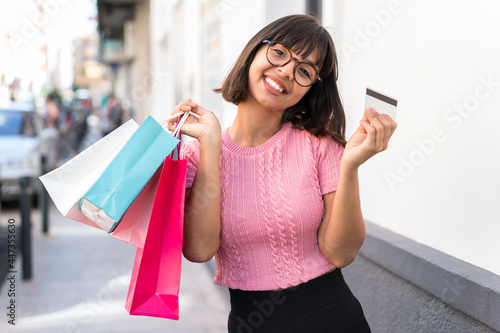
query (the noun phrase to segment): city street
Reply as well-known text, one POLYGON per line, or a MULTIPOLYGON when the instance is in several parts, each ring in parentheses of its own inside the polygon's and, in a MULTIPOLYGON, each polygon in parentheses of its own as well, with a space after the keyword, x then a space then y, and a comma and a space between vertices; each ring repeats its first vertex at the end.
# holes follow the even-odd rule
MULTIPOLYGON (((52 204, 50 210, 50 228, 48 236, 41 232, 41 215, 38 209, 32 211, 32 226, 33 278, 27 282, 22 280, 20 256, 18 258, 15 280, 15 296, 9 295, 10 281, 3 281, 0 293, 0 306, 3 310, 0 325, 0 332, 34 332, 38 333, 75 332, 109 333, 114 332, 226 332, 227 315, 229 310, 227 291, 213 284, 209 265, 183 262, 179 300, 180 304, 180 321, 165 319, 129 315, 124 308, 135 252, 135 247, 110 237, 103 231, 63 217, 52 204), (5 315, 13 298, 15 302, 15 326, 8 323, 10 317, 5 315)), ((3 205, 0 217, 1 224, 6 226, 8 219, 14 219, 17 228, 21 225, 20 216, 17 207, 3 205)), ((17 240, 17 252, 21 250, 17 240)))

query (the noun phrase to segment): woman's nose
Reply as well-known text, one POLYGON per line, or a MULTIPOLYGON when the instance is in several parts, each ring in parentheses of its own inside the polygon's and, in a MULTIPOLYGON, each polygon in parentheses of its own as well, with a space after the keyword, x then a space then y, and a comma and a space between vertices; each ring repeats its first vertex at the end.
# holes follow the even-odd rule
POLYGON ((283 66, 278 67, 278 70, 282 73, 284 77, 288 78, 290 80, 294 80, 295 62, 292 58, 290 61, 290 62, 283 66))

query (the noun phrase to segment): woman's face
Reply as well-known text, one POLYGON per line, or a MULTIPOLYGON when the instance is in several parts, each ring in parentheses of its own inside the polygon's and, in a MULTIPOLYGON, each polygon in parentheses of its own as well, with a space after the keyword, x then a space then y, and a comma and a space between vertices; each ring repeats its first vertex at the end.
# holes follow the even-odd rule
MULTIPOLYGON (((294 72, 296 61, 292 60, 284 66, 276 67, 270 64, 266 57, 267 44, 263 43, 257 52, 249 70, 249 90, 250 94, 247 100, 252 99, 266 109, 273 111, 282 111, 298 103, 311 87, 300 86, 294 79, 294 72)), ((292 56, 298 58, 300 62, 307 61, 315 62, 317 50, 314 50, 305 60, 293 52, 292 56)))

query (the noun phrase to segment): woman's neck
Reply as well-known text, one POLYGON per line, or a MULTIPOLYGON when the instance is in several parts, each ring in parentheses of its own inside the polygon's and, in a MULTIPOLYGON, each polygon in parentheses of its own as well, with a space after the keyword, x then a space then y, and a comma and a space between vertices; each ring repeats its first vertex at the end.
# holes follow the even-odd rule
POLYGON ((270 111, 258 106, 253 103, 244 102, 239 104, 236 116, 234 121, 228 132, 232 140, 240 146, 249 148, 259 146, 268 140, 282 128, 282 117, 283 111, 270 111))

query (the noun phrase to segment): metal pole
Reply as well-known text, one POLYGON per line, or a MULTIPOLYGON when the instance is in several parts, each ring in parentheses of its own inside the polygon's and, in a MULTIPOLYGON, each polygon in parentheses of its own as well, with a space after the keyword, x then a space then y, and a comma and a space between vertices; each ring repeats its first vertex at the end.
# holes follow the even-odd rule
MULTIPOLYGON (((0 179, 0 212, 1 214, 2 206, 2 182, 1 177, 0 179)), ((0 178, 1 176, 2 172, 1 171, 1 166, 0 164, 0 178)))
POLYGON ((322 1, 320 0, 307 0, 306 3, 306 13, 314 16, 320 20, 321 23, 322 19, 322 1))
POLYGON ((20 179, 21 191, 19 201, 20 210, 21 214, 21 221, 22 225, 21 230, 21 241, 22 265, 23 273, 22 277, 24 281, 32 278, 32 267, 31 234, 31 198, 30 177, 23 177, 20 179))
MULTIPOLYGON (((41 208, 42 222, 42 233, 47 234, 49 230, 48 211, 48 196, 47 192, 45 188, 42 184, 40 184, 39 199, 41 208)), ((43 153, 41 157, 41 162, 42 174, 48 173, 47 172, 47 156, 43 153)))

